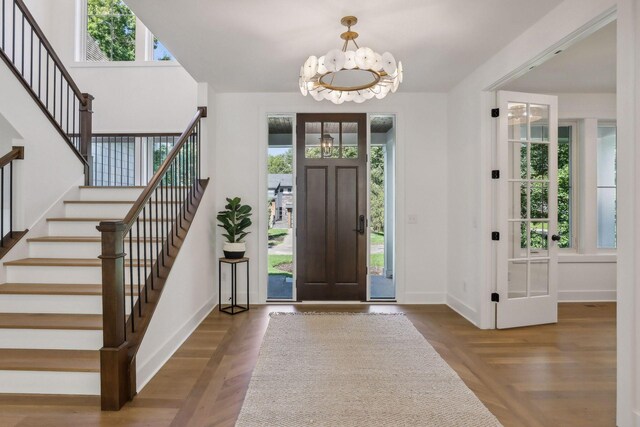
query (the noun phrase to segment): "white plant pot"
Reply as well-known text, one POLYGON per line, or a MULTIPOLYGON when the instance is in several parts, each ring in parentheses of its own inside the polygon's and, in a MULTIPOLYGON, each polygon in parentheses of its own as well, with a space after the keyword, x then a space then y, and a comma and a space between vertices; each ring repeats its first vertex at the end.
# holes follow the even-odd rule
POLYGON ((246 251, 246 245, 244 242, 238 243, 233 243, 225 242, 223 246, 223 250, 225 258, 232 259, 238 259, 243 257, 246 251))

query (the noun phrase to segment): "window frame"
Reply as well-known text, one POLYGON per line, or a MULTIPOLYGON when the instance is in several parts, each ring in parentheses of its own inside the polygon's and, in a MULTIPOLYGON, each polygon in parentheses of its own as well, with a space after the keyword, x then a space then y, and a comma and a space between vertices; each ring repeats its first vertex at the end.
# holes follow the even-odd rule
POLYGON ((617 195, 618 197, 617 178, 618 173, 617 166, 617 152, 618 142, 617 121, 615 120, 597 119, 596 136, 596 143, 595 147, 596 151, 595 156, 596 160, 595 181, 595 201, 597 206, 598 197, 597 193, 599 188, 598 182, 597 157, 598 153, 597 138, 597 133, 600 127, 611 127, 616 129, 615 137, 616 141, 616 165, 615 169, 616 179, 615 183, 616 197, 616 202, 615 239, 616 244, 614 248, 606 247, 602 247, 598 246, 598 235, 599 231, 598 226, 598 212, 596 209, 595 224, 595 247, 597 253, 606 254, 617 254, 617 239, 618 231, 617 222, 618 216, 617 214, 618 210, 617 195))
POLYGON ((578 198, 580 193, 579 166, 580 153, 579 152, 579 122, 576 120, 558 120, 558 128, 571 126, 571 137, 569 162, 571 186, 570 191, 570 210, 569 217, 571 238, 569 247, 565 248, 558 248, 561 253, 578 253, 579 243, 579 229, 578 225, 580 220, 580 207, 578 198))

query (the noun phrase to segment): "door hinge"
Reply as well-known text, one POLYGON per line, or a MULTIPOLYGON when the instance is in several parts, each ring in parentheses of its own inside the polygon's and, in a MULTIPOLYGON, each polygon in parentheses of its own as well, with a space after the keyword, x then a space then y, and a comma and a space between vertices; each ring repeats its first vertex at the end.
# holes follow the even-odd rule
POLYGON ((500 179, 500 170, 493 170, 492 169, 491 174, 492 179, 500 179))
POLYGON ((500 233, 496 231, 493 231, 491 234, 491 239, 494 241, 499 241, 500 239, 500 233))
POLYGON ((369 271, 368 267, 369 266, 365 267, 366 274, 369 274, 369 271))
POLYGON ((365 162, 368 163, 369 161, 369 156, 367 153, 365 156, 365 162))
POLYGON ((492 293, 491 294, 491 302, 496 302, 497 304, 500 300, 500 297, 498 293, 494 292, 492 293))
POLYGON ((491 116, 492 118, 496 118, 500 116, 500 109, 498 108, 495 108, 491 109, 491 116))

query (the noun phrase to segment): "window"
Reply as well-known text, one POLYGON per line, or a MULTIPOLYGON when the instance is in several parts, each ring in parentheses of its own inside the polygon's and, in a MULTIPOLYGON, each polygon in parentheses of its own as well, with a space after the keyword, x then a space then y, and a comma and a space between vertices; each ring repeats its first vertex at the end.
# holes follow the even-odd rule
POLYGON ((616 248, 616 214, 617 216, 616 207, 617 196, 616 181, 616 171, 617 167, 616 156, 617 141, 616 140, 616 127, 612 124, 599 124, 598 129, 597 152, 597 248, 603 248, 612 249, 616 248))
POLYGON ((90 62, 120 62, 143 61, 174 61, 175 59, 163 43, 148 30, 136 17, 123 0, 85 0, 78 3, 81 5, 80 16, 84 16, 84 24, 81 26, 78 59, 90 62))
POLYGON ((87 0, 87 6, 86 61, 135 61, 136 47, 136 17, 122 0, 87 0))
POLYGON ((573 243, 574 233, 573 226, 575 222, 574 215, 574 192, 573 177, 574 169, 573 165, 574 147, 574 143, 575 139, 574 134, 576 126, 572 124, 561 125, 558 127, 558 229, 561 239, 559 243, 559 248, 569 248, 573 247, 573 243))

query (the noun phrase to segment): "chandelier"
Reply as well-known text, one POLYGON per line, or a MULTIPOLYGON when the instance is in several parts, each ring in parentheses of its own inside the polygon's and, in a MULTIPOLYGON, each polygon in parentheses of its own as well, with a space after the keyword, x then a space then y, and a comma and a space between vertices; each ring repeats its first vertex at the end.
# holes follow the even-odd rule
POLYGON ((353 16, 347 16, 341 19, 341 24, 347 27, 347 31, 342 33, 340 37, 344 40, 342 49, 335 49, 320 57, 310 56, 300 70, 299 86, 301 92, 305 97, 309 93, 317 102, 326 99, 331 101, 335 104, 341 104, 346 101, 361 103, 374 97, 381 100, 390 92, 395 93, 403 79, 403 70, 401 61, 397 63, 394 57, 389 51, 381 55, 366 47, 359 47, 356 41, 359 33, 351 31, 351 27, 357 23, 357 18, 353 16), (355 46, 355 50, 348 50, 350 42, 355 46))

